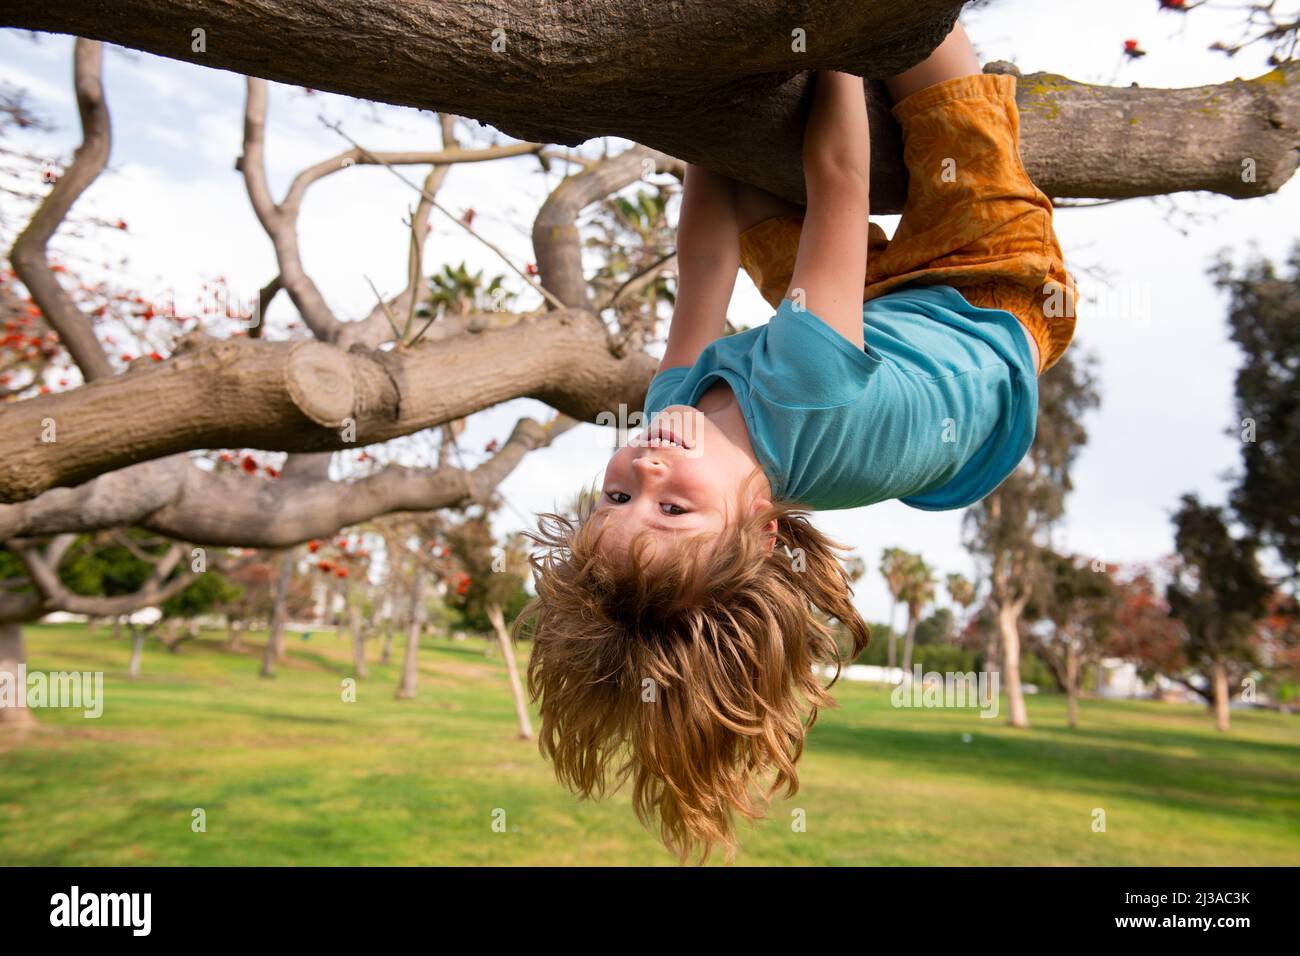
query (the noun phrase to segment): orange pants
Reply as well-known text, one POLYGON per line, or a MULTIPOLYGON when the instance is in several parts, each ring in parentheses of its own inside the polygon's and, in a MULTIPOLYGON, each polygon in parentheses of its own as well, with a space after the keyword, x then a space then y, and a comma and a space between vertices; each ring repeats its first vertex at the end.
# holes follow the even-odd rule
MULTIPOLYGON (((910 284, 946 284, 958 289, 973 306, 1006 310, 1016 316, 1038 343, 1043 373, 1058 361, 1074 336, 1077 289, 1063 262, 1060 246, 1052 227, 1052 204, 1027 176, 1019 155, 1019 120, 1013 76, 984 74, 953 78, 914 93, 896 104, 892 111, 901 126, 909 184, 907 200, 894 239, 887 239, 879 226, 871 222, 864 301, 910 284)), ((776 309, 789 289, 804 217, 795 215, 771 218, 749 228, 740 236, 741 262, 765 299, 776 309)))

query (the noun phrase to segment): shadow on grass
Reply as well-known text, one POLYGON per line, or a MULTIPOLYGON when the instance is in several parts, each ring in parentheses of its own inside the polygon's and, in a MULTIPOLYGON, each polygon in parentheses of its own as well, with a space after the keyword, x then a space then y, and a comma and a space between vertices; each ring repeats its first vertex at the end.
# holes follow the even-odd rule
MULTIPOLYGON (((1163 734, 1078 730, 1065 739, 1059 730, 1014 731, 1001 726, 983 730, 966 722, 938 730, 932 723, 905 728, 819 721, 808 737, 809 753, 826 753, 923 766, 927 772, 947 772, 1035 787, 1052 786, 1081 793, 1109 795, 1175 807, 1253 819, 1263 812, 1293 815, 1300 806, 1300 772, 1250 762, 1251 749, 1244 740, 1229 760, 1217 759, 1228 755, 1225 746, 1215 746, 1207 755, 1204 739, 1188 733, 1163 734), (1151 752, 1149 746, 1185 742, 1199 751, 1191 758, 1151 752), (1131 746, 1141 740, 1148 749, 1131 746)), ((1264 744, 1270 754, 1287 748, 1264 744)))

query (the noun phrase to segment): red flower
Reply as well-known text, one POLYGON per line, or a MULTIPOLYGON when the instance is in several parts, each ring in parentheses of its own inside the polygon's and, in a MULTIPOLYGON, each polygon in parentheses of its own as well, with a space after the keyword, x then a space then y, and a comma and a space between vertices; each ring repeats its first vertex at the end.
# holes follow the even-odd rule
POLYGON ((161 354, 156 351, 152 351, 149 356, 152 360, 156 362, 160 362, 164 360, 164 358, 161 354))
POLYGON ((526 270, 527 275, 532 276, 538 275, 538 269, 536 264, 530 262, 526 266, 526 270))
POLYGON ((122 361, 130 363, 134 358, 131 354, 127 353, 123 353, 120 357, 122 361))
POLYGON ((247 473, 252 474, 258 470, 258 465, 255 459, 251 456, 245 456, 240 463, 241 468, 247 473))
POLYGON ((324 572, 328 572, 333 569, 333 565, 328 561, 321 560, 317 564, 318 569, 324 572))
POLYGON ((348 569, 344 567, 339 567, 335 572, 337 577, 342 578, 347 578, 349 574, 348 569))
POLYGON ((317 553, 319 549, 319 542, 315 540, 311 540, 308 544, 308 549, 310 553, 317 553))
POLYGON ((124 220, 120 219, 116 222, 116 228, 123 230, 127 230, 127 224, 124 220))
POLYGON ((1185 10, 1185 0, 1159 0, 1160 6, 1165 9, 1185 10))
POLYGON ((468 576, 463 576, 460 580, 457 586, 457 593, 462 596, 466 593, 471 583, 471 578, 468 576))
POLYGON ((1146 51, 1140 49, 1138 40, 1134 39, 1126 39, 1124 42, 1124 54, 1133 59, 1146 55, 1146 51))
POLYGON ((229 462, 233 461, 233 457, 232 453, 228 452, 222 452, 219 459, 223 462, 229 462))
POLYGON ((279 477, 279 471, 271 466, 267 465, 264 469, 268 476, 274 479, 279 477))

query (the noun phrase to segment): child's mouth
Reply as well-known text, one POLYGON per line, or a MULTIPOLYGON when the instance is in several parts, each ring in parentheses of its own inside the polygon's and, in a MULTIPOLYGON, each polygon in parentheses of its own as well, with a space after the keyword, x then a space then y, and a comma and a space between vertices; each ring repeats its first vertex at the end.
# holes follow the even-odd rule
POLYGON ((647 447, 676 447, 685 451, 690 449, 694 446, 686 442, 675 432, 671 429, 657 423, 652 426, 637 439, 637 444, 647 447))

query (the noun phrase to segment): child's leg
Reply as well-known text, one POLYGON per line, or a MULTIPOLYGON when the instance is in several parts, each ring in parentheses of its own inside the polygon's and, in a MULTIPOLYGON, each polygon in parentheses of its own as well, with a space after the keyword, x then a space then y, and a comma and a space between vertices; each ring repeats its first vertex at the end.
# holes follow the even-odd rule
POLYGON ((787 216, 803 217, 805 210, 803 206, 746 183, 736 182, 735 200, 738 226, 742 233, 765 220, 787 216))
POLYGON ((885 80, 885 84, 895 103, 915 92, 951 78, 979 74, 983 72, 969 38, 961 24, 957 22, 947 37, 924 61, 895 76, 885 80))
POLYGON ((1041 354, 1040 373, 1057 361, 1073 337, 1075 293, 1052 226, 1052 203, 1029 179, 1020 159, 1015 77, 981 73, 965 33, 958 25, 928 59, 886 83, 897 102, 892 110, 901 127, 909 182, 908 198, 898 227, 886 248, 872 251, 864 297, 872 299, 906 285, 944 284, 956 287, 973 306, 1011 311, 1028 331, 1041 354))

